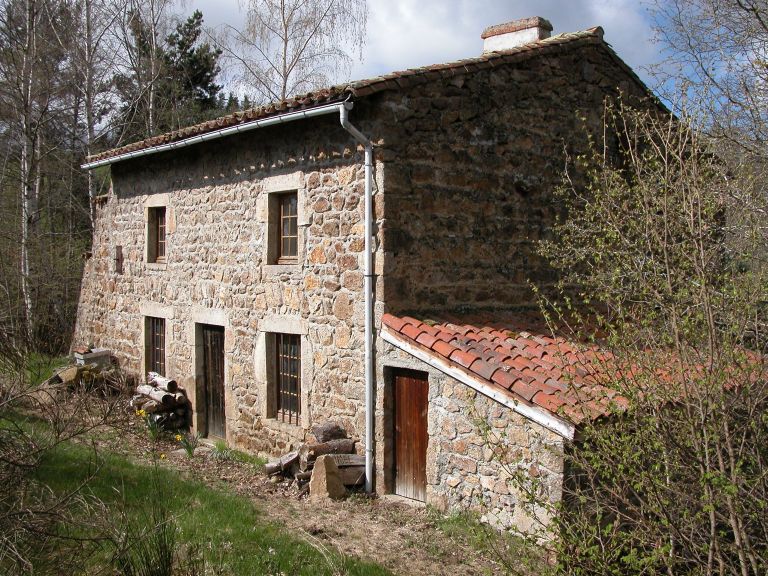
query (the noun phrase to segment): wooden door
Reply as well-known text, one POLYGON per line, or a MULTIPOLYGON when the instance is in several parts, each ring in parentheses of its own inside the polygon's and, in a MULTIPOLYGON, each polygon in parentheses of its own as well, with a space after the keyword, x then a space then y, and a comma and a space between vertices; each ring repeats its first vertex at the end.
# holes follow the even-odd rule
POLYGON ((395 473, 395 494, 425 502, 426 492, 426 457, 428 438, 427 432, 428 384, 427 374, 413 371, 399 370, 394 373, 394 415, 395 473))
POLYGON ((203 350, 203 371, 206 417, 206 437, 226 438, 224 392, 224 328, 216 326, 202 326, 203 350))

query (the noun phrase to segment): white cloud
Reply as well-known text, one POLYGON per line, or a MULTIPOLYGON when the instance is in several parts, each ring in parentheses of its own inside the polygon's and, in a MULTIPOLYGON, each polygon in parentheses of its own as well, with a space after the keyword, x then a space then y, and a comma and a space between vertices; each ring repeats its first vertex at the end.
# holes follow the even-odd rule
POLYGON ((368 42, 365 62, 356 66, 353 72, 353 77, 364 77, 404 68, 420 66, 478 55, 482 48, 481 33, 487 26, 529 16, 543 16, 552 22, 556 33, 576 31, 600 25, 605 29, 605 38, 630 65, 637 68, 655 61, 657 52, 651 42, 650 26, 641 3, 634 0, 520 0, 513 2, 494 0, 456 0, 452 2, 441 0, 390 0, 390 2, 372 2, 368 42))
MULTIPOLYGON (((641 67, 655 62, 658 58, 656 48, 651 42, 650 25, 642 3, 637 0, 369 0, 370 11, 367 43, 364 52, 364 62, 354 64, 351 75, 353 79, 365 78, 403 69, 450 61, 479 55, 482 49, 481 31, 488 26, 530 16, 543 16, 553 23, 555 34, 580 30, 600 25, 604 28, 606 41, 611 44, 619 55, 643 77, 641 67)), ((236 26, 242 19, 236 0, 191 0, 186 10, 202 9, 207 25, 216 26, 226 22, 236 26)))

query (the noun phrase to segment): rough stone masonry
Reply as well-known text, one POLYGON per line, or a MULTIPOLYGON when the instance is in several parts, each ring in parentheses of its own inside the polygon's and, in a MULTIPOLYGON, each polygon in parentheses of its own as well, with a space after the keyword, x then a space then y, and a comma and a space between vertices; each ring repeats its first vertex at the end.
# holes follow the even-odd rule
MULTIPOLYGON (((224 326, 226 440, 241 449, 283 454, 304 440, 312 424, 328 420, 340 423, 354 439, 364 435, 362 254, 364 247, 362 152, 331 116, 258 130, 112 165, 112 191, 98 209, 92 256, 86 264, 74 343, 91 343, 113 350, 123 369, 140 375, 146 370, 146 317, 165 318, 166 371, 190 392, 199 422, 205 406, 201 391, 201 325, 224 326), (272 418, 270 334, 299 334, 301 345, 301 419, 296 426, 272 418), (289 191, 298 192, 298 264, 274 264, 268 259, 272 196, 289 191), (166 262, 147 262, 148 211, 159 206, 166 209, 166 262), (115 258, 122 247, 122 273, 115 258)), ((585 151, 585 130, 600 131, 605 97, 644 95, 644 88, 599 39, 589 39, 521 56, 516 61, 469 72, 459 66, 443 72, 423 72, 406 86, 397 84, 357 99, 350 119, 375 142, 375 315, 377 328, 383 313, 525 309, 535 303, 530 282, 546 288, 557 279, 536 253, 536 241, 548 237, 550 225, 560 210, 553 197, 569 155, 585 151)), ((482 509, 490 521, 502 526, 526 525, 518 502, 478 430, 476 417, 503 435, 518 464, 543 478, 555 501, 562 481, 563 440, 484 398, 473 398, 461 383, 409 360, 379 338, 377 343, 376 435, 377 491, 391 490, 392 437, 387 409, 387 368, 406 364, 429 373, 427 502, 446 509, 482 509)))

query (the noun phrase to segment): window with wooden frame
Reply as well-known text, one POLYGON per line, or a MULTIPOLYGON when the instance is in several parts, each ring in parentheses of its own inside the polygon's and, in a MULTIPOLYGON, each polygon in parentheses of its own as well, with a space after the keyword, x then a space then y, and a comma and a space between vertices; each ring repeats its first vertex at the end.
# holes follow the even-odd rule
POLYGON ((298 256, 298 196, 296 192, 292 192, 278 195, 279 216, 279 220, 278 256, 277 263, 281 264, 286 263, 296 263, 298 256))
POLYGON ((269 194, 269 238, 267 264, 297 264, 299 253, 298 201, 298 195, 297 191, 274 193, 269 194))
POLYGON ((165 360, 165 319, 153 317, 146 317, 146 326, 145 330, 146 338, 146 370, 156 372, 162 375, 166 375, 165 360))
POLYGON ((296 334, 288 334, 276 333, 274 336, 275 362, 274 385, 276 405, 276 418, 280 421, 298 425, 301 412, 301 355, 300 336, 296 334))
POLYGON ((150 263, 161 263, 166 261, 166 207, 152 207, 148 209, 148 226, 147 249, 147 261, 150 263))

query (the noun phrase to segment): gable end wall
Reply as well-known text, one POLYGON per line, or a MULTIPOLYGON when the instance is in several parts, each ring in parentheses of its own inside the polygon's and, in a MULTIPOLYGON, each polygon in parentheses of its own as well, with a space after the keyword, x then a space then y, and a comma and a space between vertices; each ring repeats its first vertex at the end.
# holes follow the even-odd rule
POLYGON ((529 281, 546 290, 557 281, 552 269, 536 254, 537 241, 550 236, 550 226, 562 211, 553 194, 562 183, 567 151, 571 156, 585 152, 587 140, 584 128, 601 135, 604 99, 618 94, 619 89, 631 98, 646 96, 640 86, 613 59, 604 47, 590 45, 477 72, 440 79, 381 97, 385 147, 376 153, 386 163, 384 242, 385 299, 388 312, 467 311, 476 308, 499 308, 536 307, 529 281))

